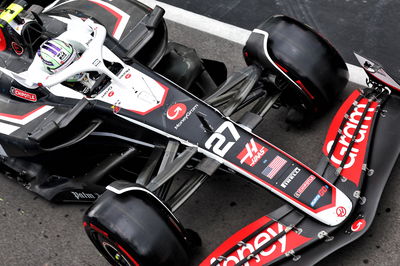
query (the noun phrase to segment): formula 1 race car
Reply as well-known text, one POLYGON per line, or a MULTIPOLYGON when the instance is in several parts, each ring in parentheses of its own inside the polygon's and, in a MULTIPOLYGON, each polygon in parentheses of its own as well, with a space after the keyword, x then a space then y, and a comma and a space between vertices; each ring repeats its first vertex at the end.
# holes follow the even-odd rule
POLYGON ((400 125, 396 122, 400 87, 376 62, 356 55, 368 75, 368 86, 352 93, 339 109, 328 132, 318 168, 313 170, 277 147, 253 133, 271 107, 289 107, 288 122, 299 123, 322 114, 335 102, 337 96, 348 82, 348 71, 344 61, 330 43, 309 27, 287 16, 273 16, 254 29, 243 50, 247 67, 228 76, 223 63, 199 58, 194 50, 177 43, 168 43, 162 7, 151 9, 134 0, 115 0, 55 1, 44 7, 45 1, 27 2, 20 0, 5 6, 0 18, 0 89, 0 171, 45 199, 56 202, 94 202, 84 215, 85 231, 100 253, 113 265, 189 265, 189 249, 195 241, 196 234, 186 229, 173 214, 216 171, 238 174, 285 200, 286 204, 247 226, 232 236, 203 261, 202 265, 260 265, 276 263, 309 265, 317 262, 331 253, 361 236, 371 224, 384 187, 399 153, 400 141, 395 137, 400 125), (49 67, 56 61, 65 67, 56 71, 49 67), (181 172, 188 173, 184 180, 175 178, 181 172), (67 56, 68 49, 74 52, 74 61, 67 56), (55 57, 50 60, 45 58, 44 51, 55 57))

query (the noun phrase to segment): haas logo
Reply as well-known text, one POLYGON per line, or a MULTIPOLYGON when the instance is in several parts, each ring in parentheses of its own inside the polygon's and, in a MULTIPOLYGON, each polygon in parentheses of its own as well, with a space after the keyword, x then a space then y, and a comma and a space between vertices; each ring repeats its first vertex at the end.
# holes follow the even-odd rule
POLYGON ((341 206, 336 209, 336 213, 338 217, 344 217, 346 215, 347 211, 344 207, 341 206))
POLYGON ((252 138, 249 143, 246 144, 245 147, 237 157, 240 161, 241 164, 245 163, 251 166, 252 167, 258 163, 258 162, 264 155, 268 150, 268 149, 256 142, 255 142, 253 138, 252 138))
POLYGON ((178 103, 173 105, 168 109, 167 114, 167 118, 170 120, 177 120, 183 117, 187 110, 187 106, 181 103, 178 103))

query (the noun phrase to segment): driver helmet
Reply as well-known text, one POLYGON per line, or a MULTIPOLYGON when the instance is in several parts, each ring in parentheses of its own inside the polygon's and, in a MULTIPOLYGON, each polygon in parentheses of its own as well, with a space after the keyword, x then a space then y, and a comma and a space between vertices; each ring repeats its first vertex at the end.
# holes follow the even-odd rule
MULTIPOLYGON (((65 69, 75 61, 79 59, 79 55, 72 45, 61 40, 57 39, 52 39, 44 42, 40 47, 38 51, 38 55, 48 72, 52 74, 59 72, 65 69)), ((79 73, 71 77, 66 80, 68 82, 77 82, 82 80, 84 76, 84 73, 79 73)))

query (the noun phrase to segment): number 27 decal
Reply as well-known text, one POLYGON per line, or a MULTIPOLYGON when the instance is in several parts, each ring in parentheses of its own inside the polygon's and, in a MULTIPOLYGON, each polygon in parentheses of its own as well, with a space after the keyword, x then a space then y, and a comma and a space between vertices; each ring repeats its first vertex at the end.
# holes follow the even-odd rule
POLYGON ((234 125, 234 124, 229 121, 225 121, 224 123, 220 125, 216 131, 211 135, 205 143, 205 147, 208 149, 212 149, 212 151, 216 154, 221 157, 224 157, 225 155, 232 147, 240 137, 240 136, 237 130, 234 125), (226 138, 223 132, 225 131, 228 130, 234 139, 235 141, 226 142, 226 138))

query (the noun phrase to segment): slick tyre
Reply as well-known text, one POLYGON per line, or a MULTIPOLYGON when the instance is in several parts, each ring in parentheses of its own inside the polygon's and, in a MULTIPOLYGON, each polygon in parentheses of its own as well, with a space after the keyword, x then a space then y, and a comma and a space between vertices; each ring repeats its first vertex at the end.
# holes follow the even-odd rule
MULTIPOLYGON (((86 212, 84 218, 84 225, 86 233, 92 242, 108 262, 114 265, 132 265, 188 265, 188 258, 185 243, 185 238, 179 230, 179 227, 154 198, 143 193, 130 192, 119 195, 107 190, 86 212)), ((139 189, 145 191, 144 187, 139 189)))
POLYGON ((287 106, 304 111, 308 114, 317 114, 322 113, 328 109, 335 101, 338 95, 345 87, 348 81, 348 70, 344 61, 340 55, 330 43, 310 27, 292 18, 280 15, 271 17, 256 28, 250 36, 244 48, 244 56, 247 64, 255 64, 261 67, 267 75, 271 73, 276 76, 275 83, 283 92, 280 100, 287 106))

